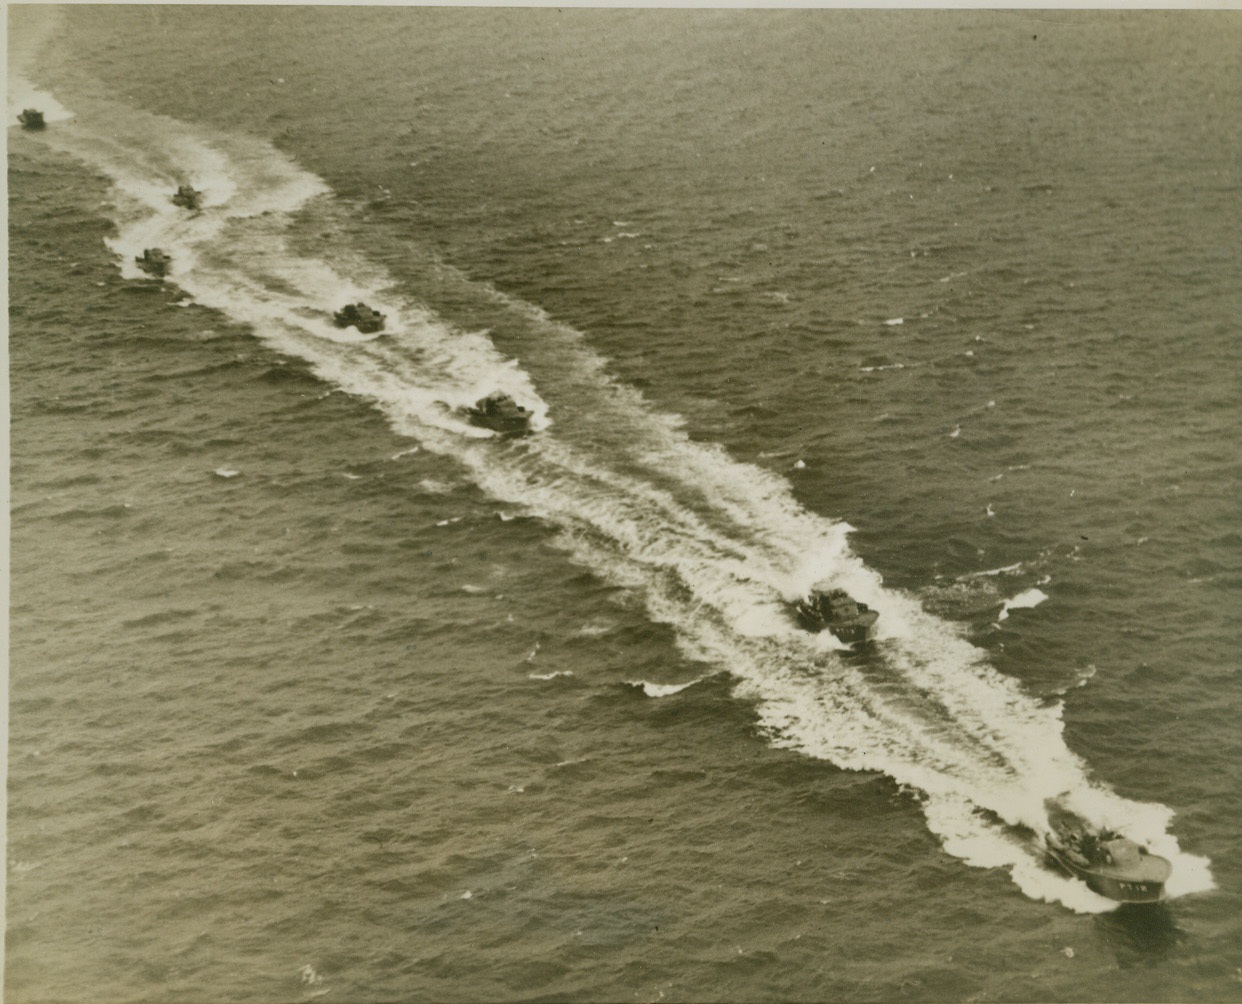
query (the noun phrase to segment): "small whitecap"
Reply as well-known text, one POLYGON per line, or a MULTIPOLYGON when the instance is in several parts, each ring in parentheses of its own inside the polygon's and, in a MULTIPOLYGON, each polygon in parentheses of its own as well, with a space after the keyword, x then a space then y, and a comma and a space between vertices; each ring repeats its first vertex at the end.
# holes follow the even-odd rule
POLYGON ((231 478, 239 475, 240 471, 224 467, 222 467, 215 470, 214 473, 221 478, 231 478))
POLYGON ((798 470, 805 469, 806 465, 803 460, 799 459, 793 464, 793 468, 798 470))
POLYGON ((1021 571, 1023 567, 1023 562, 1018 562, 1009 565, 987 570, 966 573, 958 577, 959 580, 963 580, 980 577, 985 577, 998 576, 1003 574, 1014 573, 1021 571))
POLYGON ((626 681, 627 685, 641 689, 647 697, 656 698, 673 695, 693 685, 700 681, 696 679, 682 684, 657 684, 644 681, 626 681))
POLYGON ((1003 603, 997 618, 998 623, 1008 618, 1010 609, 1029 609, 1034 608, 1048 599, 1048 595, 1041 590, 1033 587, 1022 592, 1003 603))
POLYGON ((534 680, 551 680, 560 677, 571 677, 574 675, 572 671, 556 671, 545 674, 530 673, 527 678, 534 680))
POLYGON ((960 435, 961 431, 961 426, 957 424, 949 434, 949 438, 956 438, 960 435))
POLYGON ((896 326, 904 324, 904 317, 898 317, 885 320, 883 323, 887 326, 896 326))
POLYGON ((465 890, 459 898, 463 900, 468 900, 472 898, 472 892, 469 890, 465 890))
POLYGON ((575 637, 587 638, 598 637, 607 634, 613 630, 613 625, 609 623, 599 622, 585 624, 575 631, 572 636, 575 637))

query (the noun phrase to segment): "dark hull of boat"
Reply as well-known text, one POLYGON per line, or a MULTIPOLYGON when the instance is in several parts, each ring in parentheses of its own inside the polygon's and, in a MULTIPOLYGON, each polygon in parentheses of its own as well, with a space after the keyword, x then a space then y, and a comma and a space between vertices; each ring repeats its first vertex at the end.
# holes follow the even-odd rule
POLYGON ((136 258, 135 261, 140 269, 150 275, 157 278, 163 278, 167 276, 168 262, 152 259, 136 258))
POLYGON ((1151 903, 1160 901, 1164 894, 1164 882, 1111 873, 1101 869, 1082 866, 1055 848, 1049 846, 1048 853, 1050 858, 1063 869, 1083 881, 1098 894, 1122 903, 1151 903))
POLYGON ((384 315, 377 315, 369 317, 350 316, 338 311, 334 316, 334 320, 337 327, 344 329, 352 326, 363 334, 377 333, 383 330, 385 322, 384 315))
POLYGON ((505 418, 468 412, 469 421, 475 426, 488 429, 503 436, 518 436, 527 434, 530 430, 529 418, 505 418))
POLYGON ((502 392, 495 392, 477 402, 473 407, 463 409, 465 415, 472 425, 490 430, 504 437, 510 437, 524 435, 530 431, 531 412, 523 406, 519 405, 508 395, 502 392))
POLYGON ((378 332, 384 331, 384 318, 380 317, 376 322, 374 318, 367 321, 352 321, 347 317, 343 317, 338 314, 334 317, 338 328, 358 328, 358 334, 374 334, 378 332))

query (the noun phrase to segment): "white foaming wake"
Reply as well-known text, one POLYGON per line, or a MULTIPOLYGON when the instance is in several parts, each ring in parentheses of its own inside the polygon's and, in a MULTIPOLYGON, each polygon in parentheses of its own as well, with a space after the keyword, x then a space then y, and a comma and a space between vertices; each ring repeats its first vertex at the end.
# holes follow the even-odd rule
POLYGON ((10 129, 18 125, 17 115, 29 107, 42 112, 46 123, 63 122, 73 118, 73 114, 58 101, 53 94, 36 86, 30 78, 47 43, 63 26, 63 13, 51 6, 43 7, 15 5, 4 13, 8 16, 6 80, 6 120, 10 129))
POLYGON ((230 135, 203 135, 172 119, 109 104, 103 130, 81 115, 72 131, 50 129, 38 135, 43 142, 106 173, 113 181, 112 199, 118 233, 106 241, 126 279, 147 280, 135 259, 149 248, 161 248, 171 259, 167 277, 200 305, 215 308, 249 326, 274 349, 307 361, 317 375, 352 394, 383 402, 402 432, 427 434, 431 428, 452 434, 451 443, 463 437, 488 438, 493 434, 468 424, 457 410, 500 388, 533 411, 537 429, 547 425, 547 408, 518 364, 500 355, 485 334, 453 331, 408 298, 393 293, 391 279, 373 267, 365 278, 356 267, 347 272, 326 259, 293 254, 287 232, 297 213, 326 200, 329 190, 322 180, 296 166, 265 141, 230 135), (389 316, 384 337, 379 339, 334 325, 331 314, 347 303, 364 300, 389 316), (203 192, 202 211, 190 212, 171 204, 172 193, 185 182, 203 192))
MULTIPOLYGON (((1063 741, 1060 708, 1041 705, 992 668, 953 626, 926 613, 915 599, 888 587, 849 550, 847 525, 805 512, 783 479, 687 438, 674 419, 654 413, 638 393, 613 381, 578 333, 555 323, 529 304, 504 302, 539 327, 544 356, 557 362, 555 392, 566 406, 586 400, 597 419, 587 432, 555 426, 528 370, 499 354, 486 334, 457 331, 405 296, 378 269, 360 270, 341 256, 312 257, 293 251, 288 232, 299 211, 313 211, 327 187, 265 143, 231 136, 204 137, 171 120, 114 107, 103 133, 80 123, 71 134, 48 130, 47 141, 113 177, 118 234, 110 243, 126 277, 140 277, 131 260, 146 247, 159 246, 172 255, 171 280, 198 302, 249 325, 269 346, 307 362, 320 378, 381 408, 397 431, 417 439, 423 448, 455 457, 486 492, 545 520, 572 558, 610 582, 636 590, 653 619, 671 625, 686 656, 730 672, 772 742, 849 769, 881 771, 918 794, 929 826, 950 853, 975 866, 1007 868, 1026 895, 1089 911, 1111 905, 1045 867, 1034 835, 1047 830, 1046 800, 1052 799, 1097 824, 1124 831, 1174 860, 1173 895, 1212 887, 1206 860, 1182 853, 1167 830, 1173 813, 1165 807, 1124 800, 1096 781, 1063 741), (878 653, 864 660, 843 660, 833 639, 800 632, 787 612, 789 602, 826 577, 881 612, 878 653), (543 434, 505 446, 461 420, 454 410, 500 388, 534 411, 543 434), (390 314, 389 333, 366 341, 334 327, 330 311, 360 298, 390 314), (170 191, 187 178, 208 195, 202 213, 189 214, 170 206, 170 191)), ((672 693, 671 687, 637 682, 650 696, 672 693)))
POLYGON ((7 83, 6 120, 10 129, 19 126, 17 116, 25 109, 32 108, 42 112, 46 123, 56 123, 66 121, 73 118, 73 114, 59 103, 51 93, 40 90, 20 75, 11 74, 7 83))

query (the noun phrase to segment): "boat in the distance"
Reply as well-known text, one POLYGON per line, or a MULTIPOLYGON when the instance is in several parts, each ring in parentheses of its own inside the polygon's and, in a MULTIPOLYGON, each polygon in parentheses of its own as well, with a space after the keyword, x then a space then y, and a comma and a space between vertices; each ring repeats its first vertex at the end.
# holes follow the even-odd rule
POLYGON ((183 208, 193 210, 197 210, 201 208, 201 201, 202 193, 198 191, 189 185, 181 185, 171 199, 172 203, 183 208))
POLYGON ((355 304, 350 304, 334 313, 334 321, 339 328, 355 327, 362 334, 379 332, 383 329, 385 321, 385 315, 373 309, 364 303, 360 302, 355 304))
POLYGON ((24 109, 17 117, 22 126, 26 129, 31 130, 43 129, 45 125, 44 117, 42 112, 36 109, 24 109))
POLYGON ((1083 881, 1096 893, 1122 903, 1147 903, 1159 901, 1163 897, 1165 884, 1172 871, 1171 863, 1166 859, 1149 851, 1141 845, 1111 830, 1097 831, 1081 821, 1061 820, 1045 835, 1045 846, 1049 857, 1061 868, 1083 881))
POLYGON ((844 642, 854 645, 863 644, 871 640, 873 627, 878 618, 878 613, 865 604, 854 600, 845 590, 822 583, 814 586, 808 596, 797 603, 795 609, 799 623, 805 629, 812 632, 827 630, 844 642))
POLYGON ((532 412, 528 409, 516 403, 510 395, 500 391, 496 391, 479 400, 475 405, 464 409, 466 415, 472 424, 509 436, 521 435, 529 432, 532 412))
POLYGON ((144 250, 143 254, 135 258, 138 267, 149 274, 161 278, 165 276, 171 264, 171 258, 159 248, 149 248, 144 250))

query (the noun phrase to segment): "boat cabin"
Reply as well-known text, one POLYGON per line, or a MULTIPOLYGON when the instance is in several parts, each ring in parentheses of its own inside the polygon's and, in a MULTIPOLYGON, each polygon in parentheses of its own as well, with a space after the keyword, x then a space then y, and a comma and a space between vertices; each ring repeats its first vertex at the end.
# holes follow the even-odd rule
POLYGON ((355 304, 349 304, 333 315, 336 326, 341 328, 354 327, 361 333, 374 333, 382 330, 385 323, 385 315, 371 308, 364 303, 360 302, 355 304))
POLYGON ((165 277, 171 264, 171 258, 159 248, 149 248, 144 250, 143 254, 135 258, 138 267, 149 274, 159 277, 165 277))
POLYGON ((201 197, 202 193, 188 185, 180 185, 171 200, 175 205, 192 210, 197 210, 201 208, 201 197))
POLYGON ((473 407, 465 409, 466 414, 472 424, 509 436, 520 435, 530 431, 531 411, 515 402, 512 397, 502 391, 496 391, 479 400, 473 407))
POLYGON ((878 613, 872 610, 864 603, 858 602, 842 589, 817 584, 806 598, 800 601, 795 608, 800 623, 806 630, 818 632, 826 629, 840 639, 852 644, 859 644, 870 640, 873 626, 878 619, 878 613))

